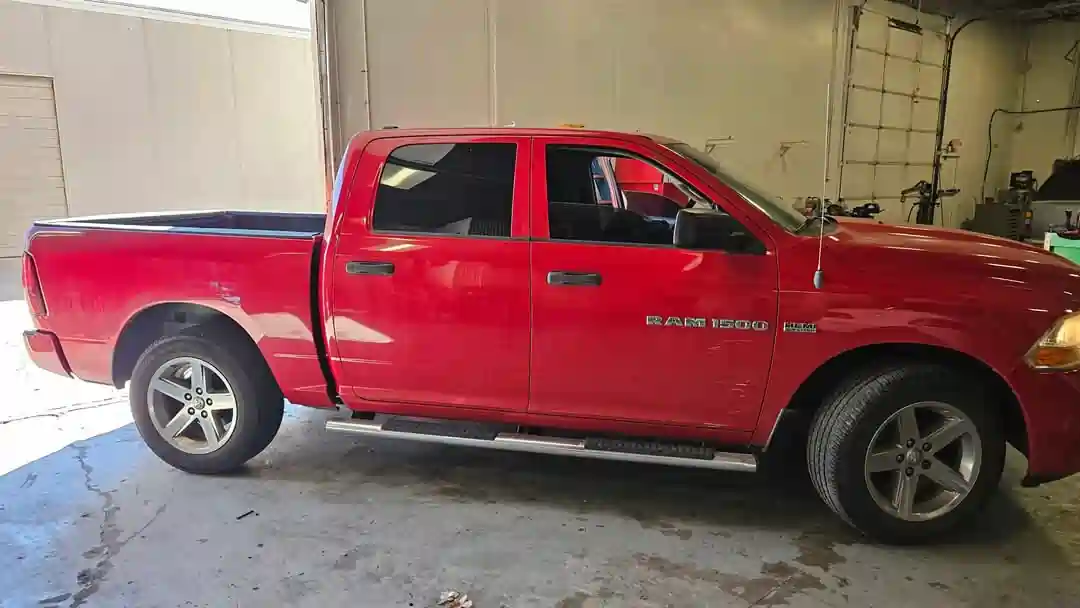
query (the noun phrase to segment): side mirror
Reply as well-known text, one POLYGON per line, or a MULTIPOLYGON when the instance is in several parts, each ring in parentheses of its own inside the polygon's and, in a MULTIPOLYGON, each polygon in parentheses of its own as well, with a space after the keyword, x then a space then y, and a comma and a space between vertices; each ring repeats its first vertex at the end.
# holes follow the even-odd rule
POLYGON ((733 253, 754 254, 765 254, 764 245, 738 222, 728 214, 711 210, 690 208, 680 210, 676 216, 674 232, 674 245, 679 248, 701 250, 721 250, 733 253))

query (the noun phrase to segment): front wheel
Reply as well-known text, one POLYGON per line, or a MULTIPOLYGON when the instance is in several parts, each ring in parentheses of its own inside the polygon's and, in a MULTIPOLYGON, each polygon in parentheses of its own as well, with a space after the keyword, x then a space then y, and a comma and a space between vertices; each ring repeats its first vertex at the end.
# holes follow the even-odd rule
POLYGON ((178 335, 164 338, 151 345, 139 359, 133 371, 129 392, 133 418, 143 440, 156 455, 170 465, 187 472, 203 474, 222 473, 237 469, 268 446, 279 428, 283 414, 283 399, 258 350, 236 331, 217 331, 213 340, 199 334, 178 335))
POLYGON ((999 414, 965 378, 944 367, 927 364, 899 365, 867 374, 848 383, 827 401, 813 423, 807 453, 811 478, 819 494, 833 511, 866 535, 891 543, 912 543, 932 538, 972 519, 998 485, 1004 464, 1005 442, 999 414))

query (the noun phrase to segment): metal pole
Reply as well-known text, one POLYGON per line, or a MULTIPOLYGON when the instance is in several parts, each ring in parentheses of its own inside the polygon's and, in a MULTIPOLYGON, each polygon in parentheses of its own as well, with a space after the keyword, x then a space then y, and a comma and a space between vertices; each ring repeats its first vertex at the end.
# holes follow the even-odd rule
POLYGON ((944 142, 944 133, 953 55, 956 40, 959 34, 970 25, 985 18, 974 18, 960 25, 958 29, 950 35, 946 42, 945 57, 942 72, 942 83, 941 94, 939 98, 938 117, 935 139, 934 161, 930 200, 919 208, 916 218, 917 224, 925 224, 932 225, 934 221, 935 208, 939 201, 939 194, 943 161, 942 150, 944 142))

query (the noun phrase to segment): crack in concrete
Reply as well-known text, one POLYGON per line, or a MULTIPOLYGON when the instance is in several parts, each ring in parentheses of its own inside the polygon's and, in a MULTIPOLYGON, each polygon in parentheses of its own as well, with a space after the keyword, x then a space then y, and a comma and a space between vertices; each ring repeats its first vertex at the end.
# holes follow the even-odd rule
POLYGON ((59 419, 65 415, 76 412, 82 411, 115 405, 124 404, 127 398, 124 394, 119 396, 87 402, 77 403, 71 405, 50 409, 45 411, 12 418, 0 419, 0 426, 12 423, 20 422, 33 419, 50 417, 59 419))
POLYGON ((77 608, 85 604, 100 588, 101 584, 113 567, 112 559, 117 556, 124 547, 154 524, 165 511, 171 501, 171 497, 159 506, 149 520, 134 533, 125 538, 120 539, 120 531, 115 522, 118 507, 113 496, 114 490, 104 490, 93 481, 93 468, 87 461, 88 446, 83 443, 76 443, 71 446, 75 451, 75 457, 83 473, 85 488, 102 499, 102 520, 99 530, 99 544, 91 548, 83 556, 87 558, 99 558, 93 567, 81 570, 75 579, 80 589, 71 596, 72 601, 69 608, 77 608))

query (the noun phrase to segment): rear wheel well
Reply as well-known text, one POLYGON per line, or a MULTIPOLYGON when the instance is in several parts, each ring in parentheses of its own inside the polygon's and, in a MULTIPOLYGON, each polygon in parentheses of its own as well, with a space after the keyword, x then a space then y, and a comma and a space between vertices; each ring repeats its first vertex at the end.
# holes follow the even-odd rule
POLYGON ((237 322, 227 315, 210 307, 188 303, 167 303, 153 306, 143 310, 133 317, 121 332, 113 352, 112 369, 113 384, 118 388, 122 388, 130 379, 137 360, 150 345, 161 338, 182 333, 196 327, 211 325, 220 325, 229 332, 246 338, 252 347, 257 348, 250 336, 237 322))
POLYGON ((785 417, 799 419, 805 424, 823 405, 826 398, 853 374, 870 367, 906 362, 937 363, 964 375, 987 388, 986 394, 997 401, 996 405, 1003 418, 1007 442, 1027 456, 1028 450, 1026 425, 1021 407, 1015 394, 1004 379, 990 367, 969 355, 947 348, 914 344, 880 344, 858 348, 838 355, 821 366, 801 385, 792 398, 786 410, 801 415, 785 417))

